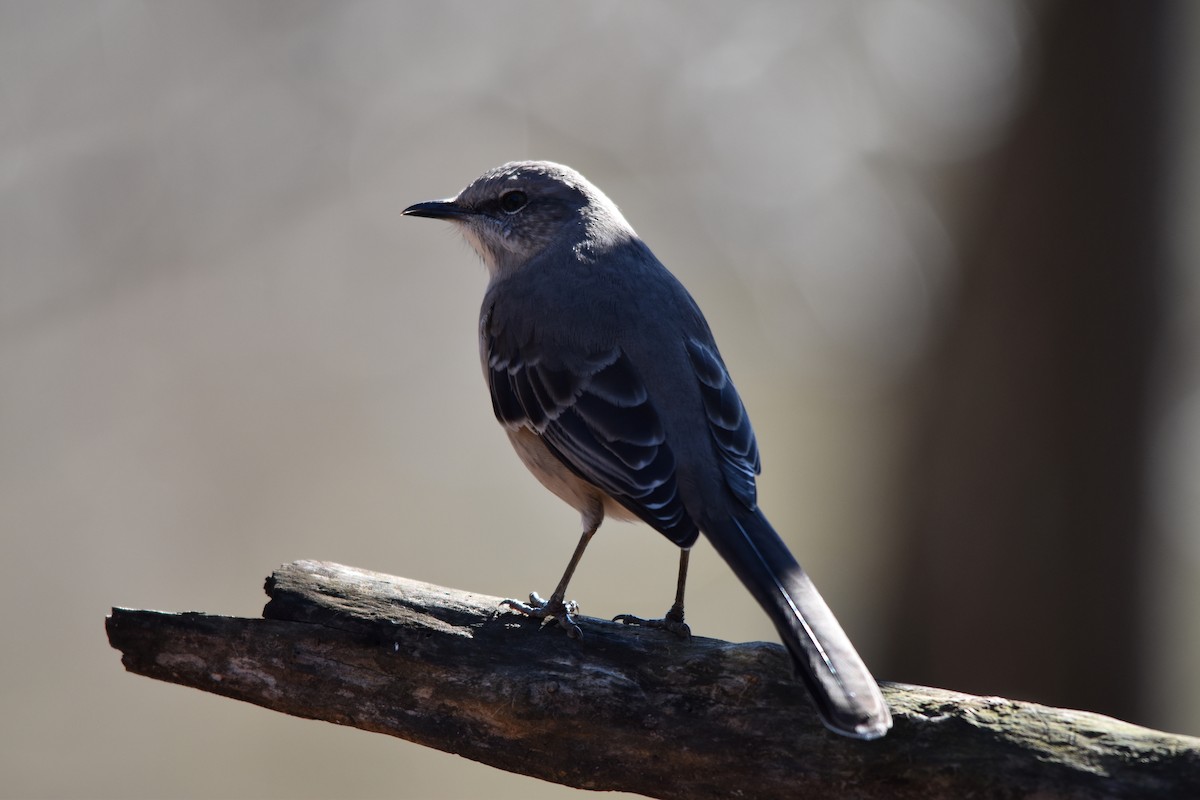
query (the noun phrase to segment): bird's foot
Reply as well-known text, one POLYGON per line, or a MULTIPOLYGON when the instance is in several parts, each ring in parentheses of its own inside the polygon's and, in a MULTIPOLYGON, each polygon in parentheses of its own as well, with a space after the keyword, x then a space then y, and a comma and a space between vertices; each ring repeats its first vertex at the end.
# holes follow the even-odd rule
POLYGON ((560 597, 553 595, 548 599, 542 598, 534 591, 529 596, 529 604, 513 599, 504 599, 500 604, 527 616, 543 620, 543 625, 553 620, 566 631, 569 638, 578 639, 582 638, 582 632, 572 615, 578 613, 578 604, 574 601, 565 601, 560 597))
POLYGON ((664 630, 682 639, 691 640, 691 634, 690 628, 684 620, 683 609, 673 605, 663 618, 657 619, 646 619, 629 614, 622 614, 614 617, 613 621, 628 625, 634 625, 664 630))

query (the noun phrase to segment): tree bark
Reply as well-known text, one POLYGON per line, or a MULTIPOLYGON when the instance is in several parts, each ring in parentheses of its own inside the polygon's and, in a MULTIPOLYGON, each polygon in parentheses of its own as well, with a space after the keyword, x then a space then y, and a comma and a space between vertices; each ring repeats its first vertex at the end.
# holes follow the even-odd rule
POLYGON ((1200 797, 1200 739, 1153 731, 1099 715, 915 686, 884 684, 896 728, 882 740, 862 742, 833 735, 822 727, 781 646, 764 643, 736 644, 698 637, 685 643, 669 634, 584 617, 582 641, 498 608, 499 599, 323 562, 302 561, 280 567, 267 581, 268 602, 262 619, 115 609, 107 621, 108 636, 128 671, 234 698, 286 713, 386 733, 504 769, 575 787, 633 792, 658 798, 799 797, 914 798, 997 798, 1200 797))

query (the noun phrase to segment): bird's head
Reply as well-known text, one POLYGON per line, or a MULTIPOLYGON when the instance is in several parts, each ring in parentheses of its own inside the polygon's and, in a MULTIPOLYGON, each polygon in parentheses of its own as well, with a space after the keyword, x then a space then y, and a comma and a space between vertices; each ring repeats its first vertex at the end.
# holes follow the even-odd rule
POLYGON ((509 162, 488 171, 472 182, 454 198, 418 203, 405 209, 404 215, 444 219, 456 223, 494 277, 510 274, 549 250, 560 248, 585 261, 594 257, 600 249, 635 236, 617 208, 603 193, 570 167, 545 161, 509 162))

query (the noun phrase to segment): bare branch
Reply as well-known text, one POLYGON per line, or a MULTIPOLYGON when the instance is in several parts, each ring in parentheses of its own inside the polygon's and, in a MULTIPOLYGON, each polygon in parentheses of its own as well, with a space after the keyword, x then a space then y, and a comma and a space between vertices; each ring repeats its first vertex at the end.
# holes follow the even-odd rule
POLYGON ((896 719, 894 730, 882 740, 861 743, 827 733, 820 724, 781 647, 763 643, 735 644, 700 637, 686 643, 666 634, 586 618, 584 640, 572 640, 520 616, 499 612, 497 599, 329 563, 302 561, 281 567, 268 581, 264 620, 116 609, 106 623, 110 640, 129 671, 293 714, 393 735, 511 771, 575 787, 633 792, 660 798, 788 797, 927 798, 995 798, 1200 797, 1200 739, 1157 732, 1095 714, 893 683, 883 687, 896 719))

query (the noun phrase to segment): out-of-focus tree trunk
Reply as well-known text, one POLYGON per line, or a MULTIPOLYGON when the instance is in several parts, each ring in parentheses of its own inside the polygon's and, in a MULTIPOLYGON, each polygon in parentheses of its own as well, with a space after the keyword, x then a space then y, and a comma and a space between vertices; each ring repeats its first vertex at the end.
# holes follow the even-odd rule
POLYGON ((912 504, 902 518, 903 556, 889 661, 877 669, 883 677, 1090 709, 1137 721, 1142 719, 1145 514, 1148 398, 1158 331, 1165 251, 1162 234, 1164 80, 1170 6, 1163 2, 1098 4, 1072 0, 1058 4, 1041 19, 1037 66, 1022 110, 990 167, 992 186, 963 253, 963 274, 957 306, 930 361, 904 495, 912 504))

